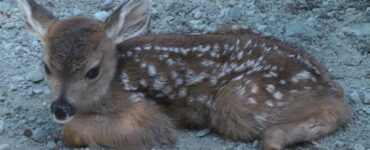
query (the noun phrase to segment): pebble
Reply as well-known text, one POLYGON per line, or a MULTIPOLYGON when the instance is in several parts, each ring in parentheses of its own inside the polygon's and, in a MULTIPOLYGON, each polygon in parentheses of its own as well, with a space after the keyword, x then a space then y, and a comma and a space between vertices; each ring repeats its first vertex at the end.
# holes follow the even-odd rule
POLYGON ((11 150, 10 145, 8 144, 0 144, 0 150, 11 150))
POLYGON ((53 150, 57 148, 57 144, 55 142, 51 141, 50 141, 48 142, 47 143, 46 148, 50 150, 53 150))
POLYGON ((366 104, 370 104, 370 92, 366 92, 368 93, 365 93, 364 98, 364 103, 366 104))
POLYGON ((365 107, 362 109, 366 114, 370 115, 370 107, 365 107))
POLYGON ((38 142, 42 143, 46 141, 48 134, 46 130, 42 128, 39 128, 35 129, 32 133, 32 134, 31 138, 38 142))
POLYGON ((203 15, 201 11, 197 9, 193 11, 193 17, 196 19, 200 19, 203 15))
POLYGON ((18 82, 25 80, 24 79, 24 77, 20 76, 13 76, 12 79, 13 81, 18 82))
POLYGON ((242 14, 240 8, 232 8, 229 10, 229 14, 233 19, 238 20, 241 18, 242 14))
POLYGON ((6 12, 10 9, 11 5, 8 3, 4 2, 0 2, 0 12, 6 12))
POLYGON ((198 137, 203 137, 209 134, 210 132, 210 130, 208 129, 204 129, 199 131, 198 131, 195 136, 198 137))
POLYGON ((334 145, 338 148, 341 148, 345 146, 345 142, 341 141, 335 141, 334 145))
POLYGON ((12 22, 8 22, 3 25, 1 26, 4 27, 6 29, 12 29, 16 27, 16 23, 12 22))
POLYGON ((247 144, 241 143, 239 144, 235 147, 234 146, 233 150, 245 150, 249 148, 245 145, 247 144))
POLYGON ((259 141, 257 140, 255 140, 252 145, 252 146, 257 148, 259 145, 259 141))
POLYGON ((99 11, 97 12, 93 15, 95 19, 99 20, 100 21, 105 21, 105 20, 110 14, 106 11, 99 11))
POLYGON ((4 132, 4 128, 5 122, 4 120, 0 120, 0 135, 4 132))
POLYGON ((370 34, 370 23, 358 23, 360 24, 356 24, 342 28, 342 32, 350 34, 353 34, 357 36, 369 36, 370 34))
POLYGON ((349 97, 351 101, 355 103, 359 103, 361 101, 360 96, 360 94, 356 91, 354 91, 350 93, 349 97))
POLYGON ((302 23, 293 22, 293 23, 288 24, 285 28, 286 33, 285 31, 286 36, 297 36, 311 37, 311 38, 316 36, 318 35, 318 31, 310 27, 309 27, 302 23))
POLYGON ((350 146, 350 150, 365 150, 364 146, 361 144, 354 144, 350 146))
POLYGON ((33 90, 32 88, 32 93, 35 94, 39 94, 43 93, 43 89, 41 88, 34 88, 33 90))
POLYGON ((40 68, 42 67, 38 67, 32 71, 31 72, 29 75, 29 80, 33 82, 33 83, 37 83, 42 81, 44 78, 44 73, 43 69, 40 68))

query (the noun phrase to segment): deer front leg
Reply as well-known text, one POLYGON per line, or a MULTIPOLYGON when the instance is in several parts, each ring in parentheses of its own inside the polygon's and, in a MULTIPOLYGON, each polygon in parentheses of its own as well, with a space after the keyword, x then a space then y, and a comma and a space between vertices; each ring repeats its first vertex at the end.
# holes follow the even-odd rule
POLYGON ((63 139, 66 145, 73 147, 99 147, 130 150, 143 149, 143 150, 160 147, 172 147, 176 141, 176 136, 174 126, 168 117, 159 111, 157 107, 153 105, 143 104, 131 108, 125 113, 116 113, 104 115, 76 115, 73 120, 72 120, 65 125, 62 132, 63 139))
POLYGON ((105 144, 110 145, 104 141, 108 140, 104 138, 108 138, 111 136, 105 136, 103 135, 99 136, 100 133, 104 133, 104 130, 108 130, 105 126, 112 123, 111 121, 107 119, 103 116, 93 115, 76 115, 74 119, 66 124, 64 126, 62 132, 62 137, 65 144, 70 147, 74 147, 78 148, 85 147, 97 147, 99 143, 100 144, 105 144))

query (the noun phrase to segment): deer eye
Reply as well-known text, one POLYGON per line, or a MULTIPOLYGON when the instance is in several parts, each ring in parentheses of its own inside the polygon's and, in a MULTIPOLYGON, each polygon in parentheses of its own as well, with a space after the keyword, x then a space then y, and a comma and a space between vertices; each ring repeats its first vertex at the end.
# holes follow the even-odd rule
POLYGON ((96 67, 95 67, 90 70, 86 73, 85 78, 89 79, 92 80, 90 79, 95 79, 99 74, 100 68, 99 70, 99 66, 98 66, 96 67))

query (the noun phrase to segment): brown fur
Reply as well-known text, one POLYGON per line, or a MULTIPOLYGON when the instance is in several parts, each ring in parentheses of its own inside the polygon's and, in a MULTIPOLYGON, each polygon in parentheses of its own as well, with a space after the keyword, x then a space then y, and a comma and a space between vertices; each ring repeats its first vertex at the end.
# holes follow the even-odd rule
MULTIPOLYGON (((120 84, 120 65, 117 65, 118 60, 115 45, 112 41, 111 37, 107 37, 106 32, 107 28, 113 31, 121 26, 118 24, 109 25, 100 23, 94 20, 86 18, 73 18, 60 21, 53 17, 47 17, 52 15, 32 0, 18 0, 22 15, 28 26, 30 32, 35 32, 35 36, 43 41, 45 49, 44 54, 44 63, 49 72, 47 76, 52 93, 52 100, 54 105, 57 100, 59 106, 69 110, 75 108, 76 112, 71 116, 66 117, 67 122, 64 127, 62 133, 65 144, 72 147, 84 147, 88 146, 93 149, 103 147, 128 150, 147 149, 162 147, 173 147, 176 141, 176 135, 172 121, 165 115, 160 110, 154 103, 135 93, 125 91, 120 84), (101 68, 97 76, 91 80, 85 76, 95 67, 101 68), (61 105, 65 103, 69 105, 61 105), (73 120, 69 120, 72 116, 73 120)), ((117 13, 125 13, 125 15, 138 14, 143 11, 142 7, 147 6, 140 1, 131 1, 130 3, 126 3, 117 10, 117 13), (133 7, 128 11, 119 9, 123 8, 127 9, 133 7)), ((130 24, 131 21, 136 22, 135 18, 127 19, 123 22, 121 17, 117 22, 122 22, 130 24)), ((119 35, 114 35, 118 38, 125 38, 119 35)), ((136 30, 127 30, 134 32, 136 30)))
MULTIPOLYGON (((225 137, 240 141, 248 141, 262 138, 262 149, 282 149, 287 145, 304 141, 310 141, 333 132, 346 124, 351 115, 349 106, 345 101, 342 88, 334 81, 323 66, 310 55, 283 42, 255 33, 248 29, 233 29, 229 27, 215 33, 198 35, 155 35, 135 38, 124 42, 119 45, 119 53, 126 55, 132 51, 133 56, 127 56, 124 69, 130 77, 130 84, 139 87, 138 91, 143 91, 157 102, 162 105, 163 110, 175 120, 179 126, 190 128, 209 128, 225 137), (247 79, 258 85, 259 90, 256 94, 250 93, 238 97, 234 87, 245 86, 247 91, 252 89, 252 84, 247 85, 240 81, 231 81, 236 77, 249 71, 248 69, 237 73, 231 73, 222 78, 218 84, 210 85, 207 79, 190 86, 180 85, 187 88, 187 96, 173 99, 161 91, 153 89, 153 84, 158 76, 162 76, 168 79, 167 84, 174 89, 174 93, 179 92, 179 88, 171 78, 170 72, 175 71, 181 75, 186 74, 178 64, 169 65, 164 61, 158 60, 158 56, 163 55, 166 51, 161 51, 159 47, 172 48, 191 48, 198 45, 209 45, 231 43, 236 43, 238 38, 243 46, 249 39, 260 45, 264 44, 269 47, 277 46, 283 54, 278 54, 275 50, 267 54, 263 54, 263 48, 258 46, 254 48, 253 55, 239 61, 255 60, 262 56, 267 63, 279 66, 278 77, 268 78, 263 77, 264 71, 254 73, 246 76, 247 79), (284 96, 282 106, 278 106, 275 99, 273 107, 266 106, 265 102, 273 98, 264 88, 269 84, 274 85, 284 96), (287 80, 304 69, 316 80, 301 80, 295 84, 287 80), (135 59, 143 60, 147 63, 156 67, 158 74, 154 77, 149 76, 146 70, 141 68, 135 59), (199 95, 210 95, 212 106, 203 103, 191 102, 192 98, 199 95), (245 100, 249 97, 255 97, 257 105, 245 104, 245 100), (138 46, 142 48, 146 45, 152 45, 151 50, 147 51, 139 51, 135 50, 138 46), (149 83, 148 87, 140 86, 139 79, 145 79, 149 83), (265 121, 259 122, 253 117, 257 114, 262 114, 265 121), (285 57, 288 55, 300 56, 300 59, 285 57), (299 93, 289 93, 294 89, 298 89, 299 93), (283 85, 278 82, 284 79, 287 83, 283 85), (165 95, 157 98, 158 94, 165 95), (307 60, 306 64, 300 60, 307 60)), ((212 60, 217 63, 231 62, 230 57, 234 54, 226 54, 218 58, 213 58, 207 53, 201 56, 196 52, 185 55, 177 53, 168 52, 169 58, 179 59, 196 73, 205 72, 210 73, 213 68, 205 68, 200 65, 201 60, 212 60)), ((226 50, 221 48, 221 52, 226 50)))
MULTIPOLYGON (((146 0, 132 0, 119 7, 104 25, 90 19, 76 18, 58 22, 53 18, 45 21, 30 17, 23 17, 45 42, 45 63, 50 67, 51 73, 48 77, 53 95, 53 99, 63 96, 70 103, 77 108, 77 113, 72 121, 67 123, 63 131, 63 137, 66 143, 72 146, 101 146, 130 149, 145 149, 174 143, 174 133, 171 121, 159 109, 172 118, 178 126, 201 129, 208 128, 227 138, 242 141, 261 139, 261 149, 284 149, 285 146, 299 142, 311 141, 329 134, 344 126, 350 117, 350 109, 344 97, 342 88, 330 76, 324 67, 310 55, 283 42, 264 36, 244 27, 236 26, 222 28, 214 33, 197 35, 157 35, 132 38, 143 32, 149 15, 146 11, 146 0), (99 65, 102 73, 98 80, 87 80, 83 77, 89 70, 99 65), (159 107, 141 97, 141 93, 158 103, 159 107), (37 28, 40 22, 44 28, 37 28), (120 18, 118 14, 125 14, 120 18)), ((20 5, 27 10, 27 5, 20 5)), ((31 5, 36 5, 29 0, 31 5)))

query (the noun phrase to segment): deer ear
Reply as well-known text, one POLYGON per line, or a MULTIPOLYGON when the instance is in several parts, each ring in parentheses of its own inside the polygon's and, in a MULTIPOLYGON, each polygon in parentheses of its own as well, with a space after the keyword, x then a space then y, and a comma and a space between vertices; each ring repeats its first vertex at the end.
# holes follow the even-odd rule
POLYGON ((150 0, 129 0, 123 4, 116 10, 113 13, 105 22, 105 30, 108 37, 112 39, 115 44, 121 43, 126 40, 137 36, 145 32, 149 21, 150 15, 150 0))
POLYGON ((40 40, 42 40, 43 39, 52 23, 55 22, 56 18, 47 10, 38 4, 33 0, 17 0, 17 2, 21 15, 22 19, 25 21, 27 29, 32 35, 40 40))

